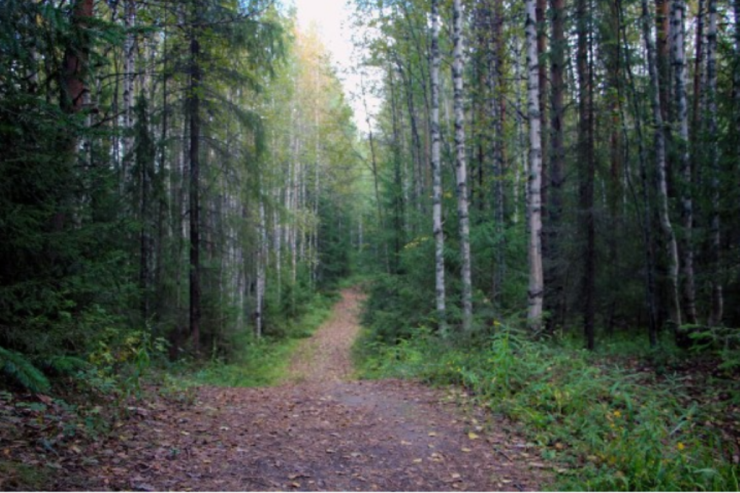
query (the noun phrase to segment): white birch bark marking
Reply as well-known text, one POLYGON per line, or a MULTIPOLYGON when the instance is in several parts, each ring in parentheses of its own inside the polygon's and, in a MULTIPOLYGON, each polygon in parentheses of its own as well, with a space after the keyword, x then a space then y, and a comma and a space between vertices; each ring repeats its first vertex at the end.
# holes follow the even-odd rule
POLYGON ((537 50, 535 0, 526 0, 526 18, 525 31, 526 35, 528 108, 529 134, 530 147, 529 156, 529 174, 527 196, 529 232, 528 254, 529 264, 528 313, 527 319, 530 329, 540 331, 543 311, 544 287, 541 239, 542 224, 541 215, 541 173, 542 163, 540 110, 539 109, 539 64, 537 50))

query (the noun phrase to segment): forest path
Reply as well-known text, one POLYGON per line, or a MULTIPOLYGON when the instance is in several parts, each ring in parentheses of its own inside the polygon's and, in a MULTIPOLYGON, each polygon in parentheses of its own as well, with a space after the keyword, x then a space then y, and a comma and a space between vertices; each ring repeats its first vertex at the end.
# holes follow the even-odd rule
POLYGON ((359 290, 344 290, 331 318, 299 348, 287 384, 269 388, 229 388, 205 387, 197 390, 194 404, 160 400, 136 411, 136 415, 116 428, 114 435, 93 453, 96 462, 58 485, 56 489, 242 491, 267 490, 374 491, 540 490, 547 475, 526 442, 507 430, 505 424, 468 405, 464 412, 459 403, 464 394, 429 388, 419 383, 395 380, 351 381, 350 347, 358 332, 359 290))
POLYGON ((361 308, 360 304, 364 297, 363 293, 357 288, 349 288, 342 291, 340 300, 334 307, 332 315, 316 332, 312 337, 301 342, 295 353, 288 372, 287 383, 325 384, 349 380, 353 372, 351 355, 352 347, 361 330, 358 321, 361 308))

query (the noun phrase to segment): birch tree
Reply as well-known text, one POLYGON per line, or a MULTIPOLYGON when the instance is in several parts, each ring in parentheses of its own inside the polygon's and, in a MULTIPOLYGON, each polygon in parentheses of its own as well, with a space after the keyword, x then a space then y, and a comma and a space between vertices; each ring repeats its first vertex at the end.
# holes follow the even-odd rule
POLYGON ((541 203, 541 177, 542 165, 541 134, 539 103, 540 99, 539 88, 539 63, 537 51, 537 28, 535 8, 536 0, 526 0, 525 7, 526 18, 525 25, 527 69, 527 112, 529 128, 528 186, 527 197, 529 234, 528 249, 529 268, 528 311, 527 318, 530 329, 536 332, 540 330, 542 321, 543 311, 544 287, 541 234, 542 230, 541 203))
POLYGON ((433 233, 435 241, 435 286, 437 315, 442 333, 446 333, 446 303, 444 245, 444 236, 442 216, 442 183, 440 147, 441 143, 439 110, 440 102, 440 84, 439 77, 441 61, 439 45, 439 12, 438 0, 431 0, 431 65, 430 69, 431 87, 431 120, 430 124, 431 142, 431 164, 433 179, 433 233))
POLYGON ((678 138, 674 140, 677 146, 679 155, 681 179, 681 212, 683 232, 681 267, 683 286, 684 313, 689 324, 697 323, 695 303, 694 256, 692 239, 693 221, 692 169, 689 151, 689 135, 684 36, 685 0, 673 0, 671 12, 672 55, 675 89, 676 117, 678 128, 678 138))
POLYGON ((472 293, 469 218, 469 204, 467 182, 467 171, 465 141, 463 97, 463 28, 461 0, 453 0, 453 65, 454 107, 457 191, 457 210, 460 230, 461 268, 462 285, 463 331, 468 333, 472 327, 472 293))
POLYGON ((647 0, 641 0, 642 14, 641 22, 643 39, 647 54, 647 60, 650 83, 650 94, 652 114, 652 121, 654 129, 653 141, 657 173, 658 201, 658 211, 660 224, 667 242, 668 270, 668 277, 671 317, 674 324, 680 328, 681 322, 681 316, 678 292, 678 280, 679 260, 677 244, 669 213, 666 165, 666 141, 665 130, 660 98, 660 88, 655 49, 651 33, 647 0))

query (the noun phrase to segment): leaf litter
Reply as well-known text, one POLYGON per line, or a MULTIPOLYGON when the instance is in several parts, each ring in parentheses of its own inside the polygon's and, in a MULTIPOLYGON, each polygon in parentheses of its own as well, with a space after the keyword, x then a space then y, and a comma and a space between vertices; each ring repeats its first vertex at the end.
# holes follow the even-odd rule
MULTIPOLYGON (((166 399, 156 393, 113 426, 114 432, 102 440, 58 440, 44 447, 34 411, 24 410, 24 416, 14 416, 8 403, 0 399, 0 418, 13 418, 29 427, 0 427, 0 431, 15 430, 10 434, 0 434, 0 455, 18 462, 55 469, 41 489, 59 490, 208 491, 538 491, 554 476, 535 451, 503 421, 480 410, 460 407, 450 390, 431 389, 417 382, 397 380, 353 381, 350 349, 359 331, 357 320, 362 293, 348 288, 336 306, 332 317, 310 338, 302 341, 284 384, 269 388, 239 388, 199 387, 193 403, 166 399)), ((0 489, 34 489, 31 484, 0 479, 0 489)), ((43 398, 39 403, 50 408, 54 403, 43 398)))

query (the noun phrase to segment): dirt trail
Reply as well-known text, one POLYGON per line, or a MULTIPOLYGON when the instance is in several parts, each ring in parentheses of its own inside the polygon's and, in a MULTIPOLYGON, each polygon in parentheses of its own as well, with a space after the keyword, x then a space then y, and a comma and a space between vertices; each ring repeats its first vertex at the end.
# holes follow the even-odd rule
POLYGON ((273 388, 199 388, 195 405, 178 405, 160 400, 136 411, 140 414, 119 427, 110 442, 101 444, 95 460, 79 477, 89 475, 84 482, 69 480, 58 485, 58 489, 192 490, 241 491, 250 490, 399 491, 514 490, 542 490, 543 465, 533 461, 534 453, 524 441, 507 432, 501 423, 489 422, 484 433, 484 416, 474 410, 463 413, 449 391, 434 390, 417 383, 393 380, 375 381, 351 381, 350 345, 356 336, 359 292, 345 289, 331 319, 300 347, 290 373, 289 383, 273 388))
POLYGON ((359 326, 357 321, 360 309, 360 301, 364 298, 361 292, 354 288, 343 290, 341 299, 335 306, 331 318, 317 330, 313 337, 302 342, 295 354, 294 359, 289 370, 288 382, 295 383, 324 384, 349 380, 352 374, 351 348, 359 333, 359 326))

